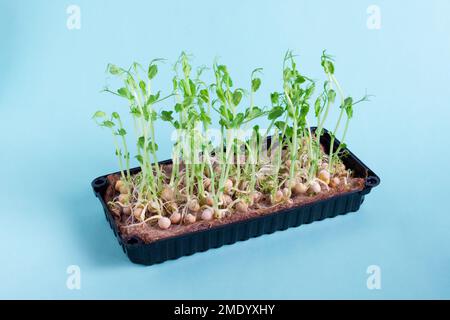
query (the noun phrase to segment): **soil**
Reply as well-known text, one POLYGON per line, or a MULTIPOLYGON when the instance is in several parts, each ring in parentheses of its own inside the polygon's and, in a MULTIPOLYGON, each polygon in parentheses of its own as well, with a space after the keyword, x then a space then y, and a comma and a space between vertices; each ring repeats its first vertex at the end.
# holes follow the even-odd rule
MULTIPOLYGON (((335 188, 330 187, 328 191, 322 191, 318 194, 314 195, 303 195, 295 196, 288 202, 284 202, 275 206, 271 204, 269 198, 264 198, 256 205, 249 208, 247 213, 236 212, 221 219, 214 219, 210 221, 196 220, 198 221, 190 225, 176 224, 172 224, 169 229, 163 230, 153 225, 143 224, 127 226, 125 222, 126 217, 121 217, 120 212, 110 209, 110 212, 113 216, 119 228, 123 240, 127 240, 134 237, 141 239, 144 243, 151 243, 156 241, 162 239, 202 230, 243 220, 272 213, 280 210, 300 206, 337 195, 364 189, 365 178, 349 178, 347 186, 342 184, 335 188)), ((115 182, 119 179, 119 175, 108 175, 108 180, 109 184, 104 196, 106 204, 119 194, 114 189, 115 182)), ((166 172, 171 170, 169 164, 165 169, 166 172)), ((197 218, 200 219, 200 213, 197 218)))

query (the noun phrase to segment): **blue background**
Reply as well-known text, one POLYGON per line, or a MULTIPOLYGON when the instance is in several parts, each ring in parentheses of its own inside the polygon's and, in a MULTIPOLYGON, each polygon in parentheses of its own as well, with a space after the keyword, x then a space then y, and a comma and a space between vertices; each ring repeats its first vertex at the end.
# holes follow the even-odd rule
MULTIPOLYGON (((360 1, 120 1, 0 1, 0 162, 1 166, 0 298, 182 298, 186 299, 245 298, 450 298, 450 213, 448 209, 449 110, 450 38, 450 1, 360 1), (217 55, 228 65, 238 86, 247 86, 251 69, 264 66, 263 84, 256 101, 263 106, 268 100, 268 93, 280 87, 282 56, 287 48, 299 54, 299 63, 304 72, 321 80, 320 53, 325 48, 336 57, 337 75, 347 92, 357 97, 367 90, 376 96, 357 110, 348 135, 349 148, 382 177, 382 184, 369 195, 359 212, 150 267, 131 264, 124 255, 105 220, 98 201, 93 194, 89 183, 94 177, 117 170, 111 138, 107 132, 96 127, 89 117, 98 109, 125 111, 123 101, 99 92, 108 81, 104 70, 109 61, 126 67, 135 60, 145 64, 153 58, 163 57, 173 62, 183 49, 194 54, 196 63, 210 64, 217 55), (380 266, 382 274, 382 290, 368 290, 366 268, 372 264, 380 266), (81 30, 68 30, 66 9, 71 3, 81 7, 81 30), (368 30, 366 8, 373 3, 381 8, 381 30, 368 30), (81 290, 68 290, 66 268, 73 264, 81 267, 81 290)), ((157 129, 160 159, 169 158, 169 128, 160 125, 157 129)), ((171 75, 170 64, 160 67, 159 88, 167 92, 171 75)))

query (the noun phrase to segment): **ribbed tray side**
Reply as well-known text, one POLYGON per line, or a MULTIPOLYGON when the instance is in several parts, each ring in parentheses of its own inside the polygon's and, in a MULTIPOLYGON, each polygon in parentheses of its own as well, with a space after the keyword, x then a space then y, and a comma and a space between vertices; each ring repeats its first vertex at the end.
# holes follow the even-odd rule
POLYGON ((146 265, 150 265, 179 258, 179 257, 191 255, 197 252, 202 252, 228 244, 233 244, 237 242, 287 229, 293 227, 297 227, 303 224, 307 224, 358 210, 363 199, 363 197, 359 192, 347 194, 301 207, 289 209, 278 213, 242 221, 217 228, 213 228, 178 237, 163 239, 151 244, 124 244, 124 248, 126 253, 132 262, 146 265))

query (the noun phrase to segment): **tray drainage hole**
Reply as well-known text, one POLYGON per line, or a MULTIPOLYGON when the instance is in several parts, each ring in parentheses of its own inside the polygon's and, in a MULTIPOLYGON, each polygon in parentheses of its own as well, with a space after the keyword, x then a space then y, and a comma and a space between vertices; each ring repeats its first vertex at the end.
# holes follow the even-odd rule
POLYGON ((374 187, 378 185, 380 182, 379 178, 375 176, 369 176, 366 180, 366 185, 370 187, 374 187))
POLYGON ((127 244, 130 245, 134 245, 142 242, 141 241, 139 238, 135 237, 131 237, 131 238, 127 240, 127 244))
POLYGON ((94 181, 95 188, 96 187, 103 187, 106 183, 106 178, 102 177, 103 178, 99 178, 94 181))

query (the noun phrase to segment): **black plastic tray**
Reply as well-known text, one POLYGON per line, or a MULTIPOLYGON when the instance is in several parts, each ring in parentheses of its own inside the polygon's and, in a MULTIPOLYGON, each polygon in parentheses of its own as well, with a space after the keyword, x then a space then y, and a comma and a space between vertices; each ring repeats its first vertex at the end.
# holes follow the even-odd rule
MULTIPOLYGON (((150 265, 208 250, 241 241, 282 230, 341 215, 358 210, 369 192, 380 183, 380 178, 354 155, 347 149, 348 155, 342 159, 347 168, 353 170, 355 176, 366 178, 363 190, 349 192, 295 207, 284 209, 260 216, 223 225, 211 227, 210 229, 202 230, 162 239, 146 245, 139 238, 123 239, 103 197, 108 185, 107 175, 101 176, 93 180, 91 184, 95 194, 101 202, 106 218, 110 225, 123 250, 132 262, 145 265, 150 265)), ((330 137, 326 130, 320 142, 329 149, 330 137)), ((133 174, 140 171, 140 167, 130 170, 133 174)), ((160 164, 169 164, 172 160, 160 161, 160 164)), ((335 149, 339 145, 339 141, 335 139, 335 149)))

